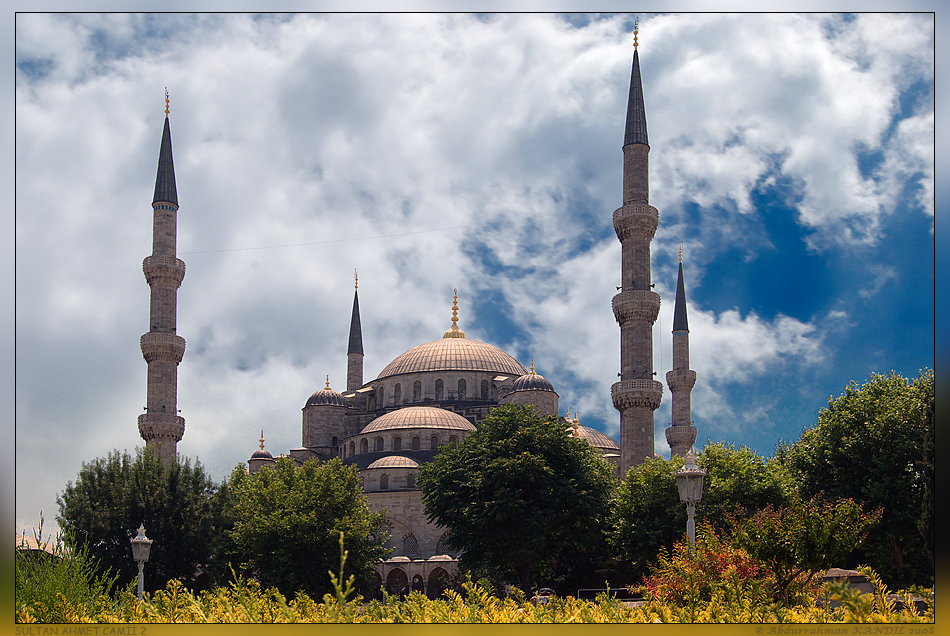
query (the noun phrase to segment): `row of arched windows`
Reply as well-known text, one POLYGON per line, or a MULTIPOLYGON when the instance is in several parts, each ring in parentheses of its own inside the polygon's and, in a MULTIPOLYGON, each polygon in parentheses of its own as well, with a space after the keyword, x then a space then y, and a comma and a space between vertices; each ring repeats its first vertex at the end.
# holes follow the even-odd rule
MULTIPOLYGON (((380 490, 389 490, 389 475, 385 473, 380 476, 380 490)), ((407 479, 406 488, 415 488, 415 481, 416 477, 415 473, 411 473, 407 475, 407 479)))
MULTIPOLYGON (((457 383, 456 399, 460 400, 464 400, 468 399, 468 388, 466 379, 459 379, 457 383)), ((491 396, 491 387, 488 380, 481 380, 480 387, 479 399, 483 400, 489 400, 491 396)), ((423 399, 421 381, 418 380, 413 383, 412 392, 412 402, 421 402, 423 399)), ((444 382, 441 378, 436 380, 435 385, 435 401, 441 401, 445 399, 445 393, 444 382)), ((401 383, 395 383, 393 390, 393 398, 396 405, 403 404, 402 388, 401 383)), ((379 399, 375 404, 382 404, 385 399, 379 399)), ((382 398, 383 388, 378 389, 382 398)), ((472 399, 477 399, 474 395, 472 399)))
MULTIPOLYGON (((419 436, 412 436, 409 441, 409 445, 406 450, 411 450, 415 451, 422 450, 422 438, 419 436)), ((382 436, 378 436, 373 441, 373 452, 385 452, 385 441, 382 436)), ((343 458, 350 457, 356 454, 356 441, 350 441, 349 445, 348 454, 345 446, 343 450, 343 458)), ((402 446, 403 440, 399 435, 392 438, 392 451, 399 451, 403 450, 402 446)), ((362 438, 359 443, 359 454, 365 454, 369 452, 369 440, 366 438, 362 438)), ((437 450, 440 444, 440 440, 438 435, 432 435, 429 440, 429 450, 437 450)), ((459 441, 457 436, 453 435, 448 438, 448 445, 455 445, 459 441)))

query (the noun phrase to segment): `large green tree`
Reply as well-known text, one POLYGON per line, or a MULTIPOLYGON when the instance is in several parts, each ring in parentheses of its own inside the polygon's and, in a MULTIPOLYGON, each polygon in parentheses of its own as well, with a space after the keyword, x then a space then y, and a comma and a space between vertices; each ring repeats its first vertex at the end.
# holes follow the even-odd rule
POLYGON ((820 412, 816 426, 804 431, 799 442, 779 449, 778 457, 795 477, 803 496, 823 495, 827 499, 849 498, 863 503, 866 510, 884 509, 880 523, 870 531, 861 548, 853 553, 849 566, 866 563, 872 566, 890 586, 899 587, 915 584, 932 585, 934 576, 934 422, 935 388, 933 371, 926 369, 910 381, 893 372, 887 375, 873 374, 863 386, 852 381, 841 396, 829 398, 828 407, 820 412))
POLYGON ((422 491, 427 515, 434 523, 449 530, 453 546, 464 550, 460 564, 467 570, 487 569, 515 574, 520 587, 526 591, 531 590, 535 565, 555 563, 563 550, 583 550, 595 544, 603 534, 613 488, 612 467, 585 441, 572 436, 570 428, 559 418, 542 420, 532 408, 515 404, 494 408, 476 430, 456 448, 446 448, 432 461, 420 467, 418 483, 422 491))
POLYGON ((130 540, 143 523, 148 537, 154 541, 145 572, 146 588, 152 590, 163 587, 171 579, 176 578, 194 586, 197 570, 210 562, 211 550, 214 484, 196 459, 193 465, 188 458, 180 458, 166 467, 151 447, 136 449, 134 458, 126 452, 114 451, 107 456, 83 464, 75 483, 69 482, 57 501, 59 505, 58 523, 63 531, 71 534, 79 546, 87 546, 90 556, 119 575, 119 584, 126 584, 137 576, 138 569, 132 558, 130 540))
MULTIPOLYGON (((674 456, 670 460, 652 458, 631 469, 619 487, 613 512, 609 542, 614 559, 614 576, 622 582, 634 583, 647 573, 649 564, 654 561, 661 550, 670 550, 686 531, 686 507, 680 500, 673 473, 684 465, 683 458, 674 456)), ((750 514, 768 505, 778 506, 786 502, 789 495, 789 478, 782 466, 773 460, 762 457, 747 447, 736 448, 729 443, 708 443, 697 459, 697 464, 708 470, 703 483, 703 497, 696 510, 697 523, 705 520, 723 529, 728 514, 739 505, 750 514)))
POLYGON ((346 579, 352 574, 361 585, 371 578, 373 565, 385 558, 384 513, 371 513, 367 507, 356 466, 344 466, 338 458, 322 464, 312 459, 298 468, 290 458, 283 458, 250 476, 240 465, 232 473, 228 483, 230 510, 227 516, 234 525, 229 533, 232 545, 224 551, 240 561, 240 566, 255 575, 265 587, 275 587, 288 597, 301 590, 319 599, 331 589, 330 570, 346 579), (340 531, 344 536, 344 547, 348 552, 345 572, 340 574, 340 531))

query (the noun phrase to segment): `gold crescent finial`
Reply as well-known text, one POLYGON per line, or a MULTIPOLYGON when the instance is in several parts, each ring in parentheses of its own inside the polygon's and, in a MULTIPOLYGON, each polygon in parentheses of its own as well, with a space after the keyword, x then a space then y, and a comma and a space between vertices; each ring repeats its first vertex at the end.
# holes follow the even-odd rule
POLYGON ((530 372, 531 374, 535 374, 534 359, 532 359, 531 362, 530 372))
POLYGON ((636 50, 638 46, 638 42, 637 38, 638 34, 638 16, 635 20, 634 33, 634 46, 636 50))
POLYGON ((444 333, 443 338, 465 338, 464 332, 459 329, 457 324, 458 320, 458 300, 457 289, 454 289, 454 296, 452 314, 452 324, 449 330, 444 333))
POLYGON ((260 450, 264 450, 264 443, 263 428, 261 431, 261 436, 259 441, 260 443, 260 450))
POLYGON ((683 250, 682 243, 679 248, 679 262, 682 263, 682 258, 683 250))
POLYGON ((327 374, 326 379, 326 383, 325 390, 330 390, 331 388, 329 382, 329 377, 327 374))
POLYGON ((358 289, 358 273, 356 269, 354 269, 355 285, 355 289, 358 289))
POLYGON ((165 112, 166 118, 168 118, 169 112, 169 94, 166 86, 165 91, 165 112))

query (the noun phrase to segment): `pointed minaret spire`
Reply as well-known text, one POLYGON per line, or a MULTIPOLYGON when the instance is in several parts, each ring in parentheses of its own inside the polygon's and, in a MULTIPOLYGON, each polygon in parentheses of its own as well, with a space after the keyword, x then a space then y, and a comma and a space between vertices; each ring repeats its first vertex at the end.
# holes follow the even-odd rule
MULTIPOLYGON (((623 205, 613 213, 613 224, 621 246, 622 287, 612 302, 613 311, 621 331, 620 380, 611 387, 612 401, 620 413, 620 475, 625 476, 629 469, 654 456, 654 411, 660 406, 663 390, 662 384, 654 379, 652 331, 660 306, 660 296, 652 290, 651 271, 651 243, 658 225, 659 215, 657 209, 649 204, 649 148, 638 52, 634 49, 623 148, 623 205)), ((638 28, 638 21, 635 27, 635 47, 638 28)))
POLYGON ((361 388, 363 383, 363 348, 358 298, 358 273, 354 270, 355 285, 354 298, 351 319, 347 356, 348 360, 347 367, 347 384, 346 389, 347 393, 351 393, 361 388))
POLYGON ((672 425, 666 429, 666 437, 673 455, 684 456, 691 450, 697 436, 697 430, 691 423, 691 391, 696 381, 696 373, 689 369, 689 343, 685 288, 682 259, 682 248, 680 248, 680 257, 673 323, 673 369, 665 375, 672 395, 672 425))
POLYGON ((177 291, 185 274, 185 263, 176 257, 178 204, 168 112, 168 94, 166 89, 165 117, 153 201, 153 254, 143 260, 143 271, 150 288, 150 330, 140 338, 141 349, 148 366, 146 412, 138 417, 138 429, 147 446, 155 446, 166 465, 176 460, 178 443, 183 437, 185 422, 177 413, 177 369, 185 350, 185 340, 177 334, 177 291))

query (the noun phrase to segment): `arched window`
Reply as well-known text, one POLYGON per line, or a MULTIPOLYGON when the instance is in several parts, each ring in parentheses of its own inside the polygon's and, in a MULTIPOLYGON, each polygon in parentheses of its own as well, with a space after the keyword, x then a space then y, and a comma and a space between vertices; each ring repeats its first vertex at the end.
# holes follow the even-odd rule
POLYGON ((397 383, 394 387, 394 403, 397 405, 402 402, 402 397, 401 384, 397 383))
POLYGON ((435 385, 435 400, 440 401, 444 399, 444 383, 442 379, 437 379, 435 385))
POLYGON ((419 557, 419 551, 418 540, 414 535, 410 533, 403 538, 403 555, 411 557, 419 557))
POLYGON ((333 435, 331 444, 334 448, 338 446, 338 437, 333 435))
POLYGON ((450 436, 449 439, 449 445, 452 446, 457 446, 458 440, 459 439, 455 436, 450 436))
POLYGON ((437 545, 436 550, 436 555, 446 555, 455 556, 457 555, 457 551, 450 548, 449 545, 449 532, 446 531, 440 538, 437 545))
POLYGON ((381 474, 379 483, 381 490, 388 490, 389 486, 389 478, 388 474, 381 474))
POLYGON ((439 439, 437 435, 433 435, 430 440, 430 449, 433 450, 437 450, 438 448, 439 443, 439 439))
MULTIPOLYGON (((349 455, 347 456, 351 456, 355 455, 355 442, 351 441, 349 447, 349 455)), ((365 444, 365 440, 363 440, 363 444, 365 444)), ((364 449, 362 452, 366 452, 364 449)))
POLYGON ((413 436, 411 440, 411 450, 420 450, 421 446, 421 441, 419 437, 417 436, 413 436))
POLYGON ((400 451, 401 449, 401 437, 397 436, 393 438, 393 450, 396 451, 400 451))
POLYGON ((457 387, 457 400, 466 400, 466 379, 459 379, 457 387))
POLYGON ((488 380, 482 380, 480 388, 481 388, 481 400, 489 400, 489 384, 488 380))
POLYGON ((414 473, 411 473, 407 475, 407 488, 415 488, 415 481, 416 477, 414 473))
POLYGON ((375 438, 375 451, 378 452, 382 452, 384 449, 384 441, 382 437, 379 437, 375 438))
POLYGON ((364 438, 364 439, 361 440, 360 447, 360 453, 363 454, 368 453, 368 440, 364 438))
POLYGON ((422 386, 421 381, 416 380, 413 385, 413 402, 418 402, 422 400, 422 386))

